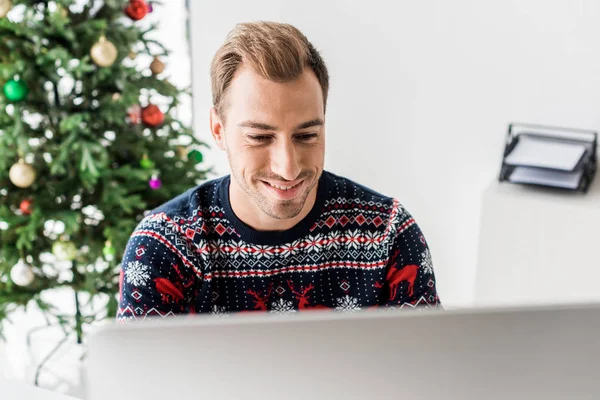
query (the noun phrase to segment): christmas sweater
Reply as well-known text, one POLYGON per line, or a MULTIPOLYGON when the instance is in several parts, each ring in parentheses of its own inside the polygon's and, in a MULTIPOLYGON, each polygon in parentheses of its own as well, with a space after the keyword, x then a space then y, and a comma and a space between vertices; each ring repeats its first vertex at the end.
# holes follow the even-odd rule
POLYGON ((341 311, 356 311, 374 307, 409 308, 439 306, 431 254, 424 236, 414 219, 399 202, 351 181, 328 172, 323 172, 318 184, 315 204, 307 216, 293 228, 283 231, 256 231, 235 216, 229 201, 230 176, 206 182, 188 191, 148 214, 139 224, 131 236, 124 253, 120 278, 120 300, 117 318, 121 320, 142 319, 151 316, 165 317, 177 314, 206 313, 218 314, 256 310, 274 313, 285 313, 311 309, 327 309, 341 311))

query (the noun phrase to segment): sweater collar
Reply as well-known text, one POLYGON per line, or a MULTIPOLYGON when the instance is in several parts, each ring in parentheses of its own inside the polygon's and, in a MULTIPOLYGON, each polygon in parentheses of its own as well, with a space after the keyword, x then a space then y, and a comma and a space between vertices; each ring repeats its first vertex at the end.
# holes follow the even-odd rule
POLYGON ((219 196, 222 202, 226 217, 231 221, 233 227, 240 236, 242 240, 249 243, 261 245, 279 245, 292 242, 309 234, 312 227, 317 220, 322 211, 327 195, 330 177, 328 171, 323 171, 318 183, 316 200, 311 210, 300 222, 290 229, 282 231, 258 231, 249 226, 237 217, 232 209, 229 194, 229 188, 231 181, 231 176, 227 175, 223 180, 221 186, 219 196))

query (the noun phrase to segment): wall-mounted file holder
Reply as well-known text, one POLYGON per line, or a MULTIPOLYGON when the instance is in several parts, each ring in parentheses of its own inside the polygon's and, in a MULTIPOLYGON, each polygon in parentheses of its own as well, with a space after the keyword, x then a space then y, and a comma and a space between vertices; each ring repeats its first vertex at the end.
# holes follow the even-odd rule
POLYGON ((587 130, 564 128, 531 124, 511 123, 508 128, 501 170, 499 180, 520 184, 558 188, 567 190, 587 192, 589 186, 595 175, 596 165, 597 132, 587 130))

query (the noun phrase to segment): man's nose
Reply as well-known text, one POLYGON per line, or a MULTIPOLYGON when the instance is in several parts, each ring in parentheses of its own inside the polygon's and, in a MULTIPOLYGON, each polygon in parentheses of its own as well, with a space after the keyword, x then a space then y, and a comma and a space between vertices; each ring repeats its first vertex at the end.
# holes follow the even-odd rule
POLYGON ((289 181, 293 181, 297 178, 301 171, 301 168, 298 155, 295 146, 291 139, 285 138, 287 139, 280 140, 274 147, 271 154, 271 171, 289 181))

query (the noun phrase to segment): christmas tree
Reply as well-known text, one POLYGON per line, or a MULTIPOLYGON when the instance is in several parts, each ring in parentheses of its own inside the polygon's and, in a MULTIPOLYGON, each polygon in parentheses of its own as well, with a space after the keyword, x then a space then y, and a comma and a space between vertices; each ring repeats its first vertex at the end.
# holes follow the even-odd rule
POLYGON ((115 317, 120 268, 119 261, 131 232, 147 212, 204 180, 208 171, 202 165, 202 144, 176 115, 181 96, 190 93, 171 84, 163 72, 169 51, 149 36, 158 26, 148 23, 148 13, 156 10, 157 3, 140 0, 44 0, 0 0, 0 113, 0 327, 15 309, 35 304, 68 332, 75 333, 81 342, 82 327, 104 317, 115 317), (60 287, 72 287, 77 312, 67 316, 43 300, 41 293, 60 287), (106 298, 103 314, 84 315, 81 304, 99 296, 106 298))

